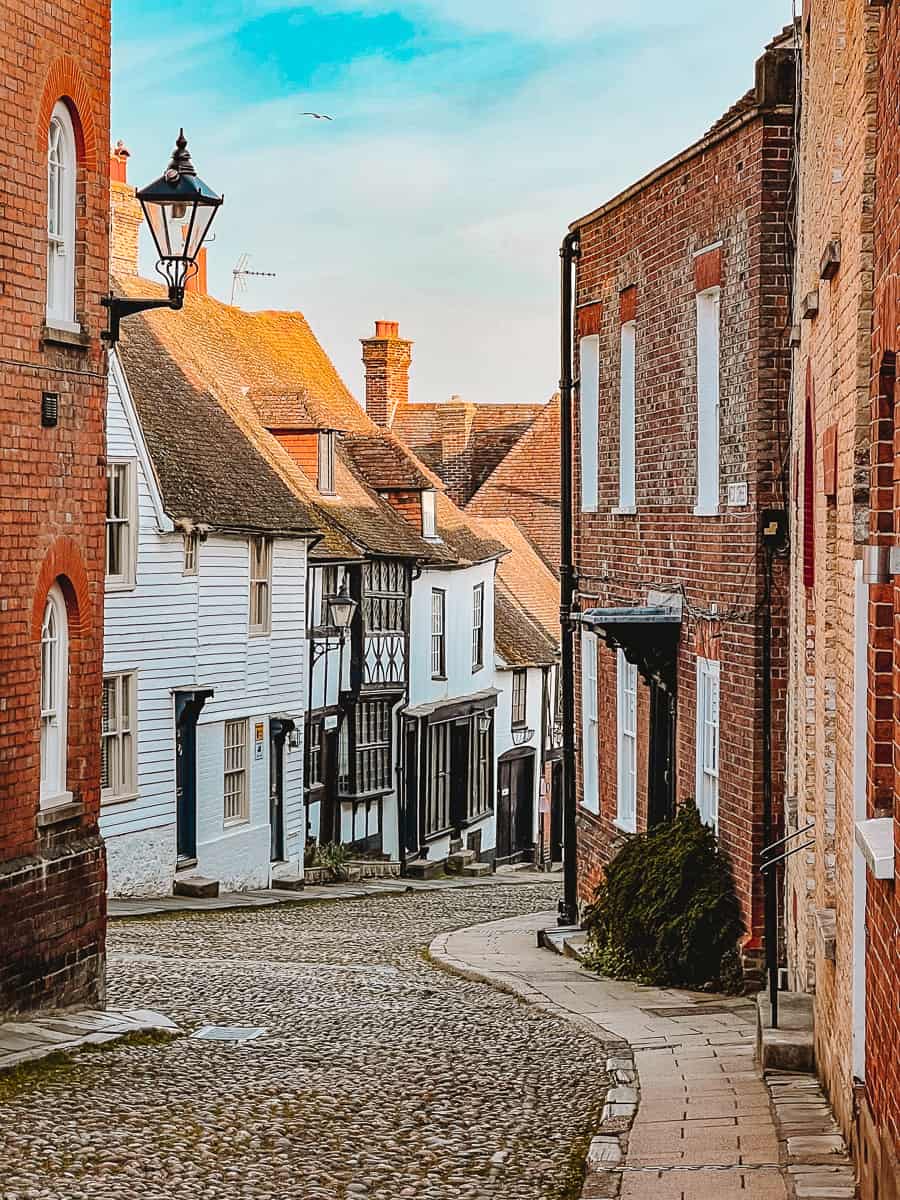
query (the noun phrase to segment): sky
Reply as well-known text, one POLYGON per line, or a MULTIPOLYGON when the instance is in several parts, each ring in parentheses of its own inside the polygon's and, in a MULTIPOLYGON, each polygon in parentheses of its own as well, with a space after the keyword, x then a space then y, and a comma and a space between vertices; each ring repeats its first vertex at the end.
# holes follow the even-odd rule
MULTIPOLYGON (((251 270, 275 272, 276 277, 250 279, 235 301, 247 307, 302 310, 355 395, 364 396, 359 339, 371 335, 376 319, 399 320, 401 335, 415 341, 410 399, 432 403, 456 394, 475 402, 543 402, 555 389, 558 376, 558 247, 568 225, 695 140, 752 84, 754 64, 764 45, 792 18, 792 0, 630 0, 310 0, 113 0, 113 141, 122 137, 131 152, 129 180, 140 187, 162 173, 182 124, 200 175, 225 198, 209 251, 209 291, 229 302, 235 264, 246 253, 251 270), (302 116, 306 110, 330 114, 333 122, 302 116)), ((141 262, 149 275, 153 265, 148 239, 141 262)))

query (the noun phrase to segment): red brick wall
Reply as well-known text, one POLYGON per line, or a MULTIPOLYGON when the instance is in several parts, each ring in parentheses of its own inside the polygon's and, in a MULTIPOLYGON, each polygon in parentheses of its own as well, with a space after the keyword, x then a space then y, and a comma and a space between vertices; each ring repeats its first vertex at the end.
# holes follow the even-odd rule
POLYGON ((0 174, 0 360, 0 573, 3 583, 0 619, 0 923, 4 940, 0 982, 0 1013, 56 1002, 98 1001, 102 995, 105 910, 105 859, 98 833, 99 758, 105 491, 104 430, 107 359, 99 337, 106 320, 99 298, 108 291, 108 205, 109 5, 101 0, 65 0, 38 8, 21 0, 0 0, 0 74, 4 79, 0 133, 9 169, 0 174), (53 105, 61 98, 71 108, 78 146, 76 263, 76 314, 82 333, 64 345, 45 336, 47 132, 53 105), (70 657, 67 783, 74 802, 63 821, 38 823, 40 722, 39 661, 40 626, 47 590, 58 579, 69 613, 70 657), (44 390, 60 393, 58 427, 41 428, 41 397, 44 390))
MULTIPOLYGON (((588 315, 590 328, 579 322, 579 332, 601 334, 601 373, 598 513, 576 516, 576 552, 581 608, 647 603, 649 590, 669 590, 687 596, 678 655, 676 785, 678 801, 695 795, 696 635, 705 618, 719 615, 721 675, 720 837, 732 860, 748 932, 747 953, 752 959, 761 951, 763 918, 757 867, 762 838, 761 639, 757 608, 764 588, 757 533, 759 508, 784 505, 781 473, 790 364, 785 334, 789 321, 784 226, 792 141, 792 110, 786 106, 747 117, 723 137, 711 139, 583 226, 577 289, 578 310, 588 315), (696 292, 713 272, 721 272, 720 516, 696 518, 696 292), (617 516, 620 294, 634 287, 638 361, 636 371, 637 514, 617 516), (749 505, 727 507, 727 484, 747 483, 749 505), (699 260, 694 255, 721 241, 721 248, 699 260)), ((579 808, 579 873, 581 899, 588 901, 619 835, 616 825, 616 655, 603 649, 599 669, 601 815, 579 808)), ((779 562, 774 604, 774 791, 777 803, 782 790, 785 677, 785 571, 779 562)), ((646 828, 649 709, 649 688, 640 684, 638 828, 646 828)))
MULTIPOLYGON (((875 189, 875 295, 873 324, 870 524, 870 540, 897 544, 900 539, 900 418, 897 411, 896 356, 900 349, 900 144, 895 131, 900 107, 900 9, 895 2, 885 9, 882 19, 879 50, 878 141, 875 189)), ((900 969, 900 908, 896 881, 880 881, 867 876, 866 951, 867 991, 866 1020, 866 1098, 877 1134, 872 1146, 863 1148, 875 1162, 867 1162, 864 1177, 865 1195, 874 1195, 873 1178, 879 1178, 881 1197, 900 1196, 900 1010, 896 1001, 900 969)), ((900 878, 900 794, 897 771, 900 760, 900 582, 895 575, 894 584, 869 589, 868 815, 894 817, 895 866, 900 878)))
POLYGON ((282 430, 275 429, 271 431, 273 435, 287 452, 298 464, 307 476, 316 485, 318 481, 318 432, 282 430))

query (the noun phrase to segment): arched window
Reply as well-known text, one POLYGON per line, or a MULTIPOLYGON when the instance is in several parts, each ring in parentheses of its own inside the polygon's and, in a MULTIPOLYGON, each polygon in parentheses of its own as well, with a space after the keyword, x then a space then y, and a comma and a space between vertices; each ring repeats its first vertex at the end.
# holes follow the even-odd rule
POLYGON ((66 105, 60 101, 54 107, 48 131, 48 236, 47 321, 49 325, 74 331, 79 328, 75 320, 75 223, 77 156, 72 118, 66 105))
POLYGON ((70 797, 66 789, 68 669, 68 628, 65 602, 59 584, 54 584, 48 594, 41 631, 41 764, 40 797, 42 807, 50 807, 67 801, 70 797))

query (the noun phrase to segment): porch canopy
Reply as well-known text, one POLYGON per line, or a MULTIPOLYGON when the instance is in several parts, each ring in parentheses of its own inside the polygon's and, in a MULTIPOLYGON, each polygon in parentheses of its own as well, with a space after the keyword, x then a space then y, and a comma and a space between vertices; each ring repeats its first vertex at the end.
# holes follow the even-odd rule
POLYGON ((625 606, 590 609, 581 614, 581 624, 606 642, 611 649, 621 649, 627 660, 637 666, 639 672, 648 684, 656 683, 666 691, 675 694, 677 653, 682 621, 680 606, 648 605, 642 606, 625 606))
POLYGON ((412 719, 421 719, 431 723, 436 723, 469 716, 496 708, 499 689, 490 688, 472 694, 446 699, 442 699, 401 710, 403 716, 412 719))

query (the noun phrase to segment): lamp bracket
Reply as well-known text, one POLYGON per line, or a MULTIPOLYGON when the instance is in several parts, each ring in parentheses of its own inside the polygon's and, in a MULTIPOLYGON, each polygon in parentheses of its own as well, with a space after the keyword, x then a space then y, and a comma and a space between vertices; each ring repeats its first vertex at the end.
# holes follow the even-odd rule
POLYGON ((182 288, 170 287, 167 298, 129 298, 114 296, 103 297, 101 302, 109 313, 109 328, 100 335, 110 348, 116 345, 120 336, 120 323, 122 319, 143 311, 161 308, 182 309, 184 300, 184 292, 182 288))

